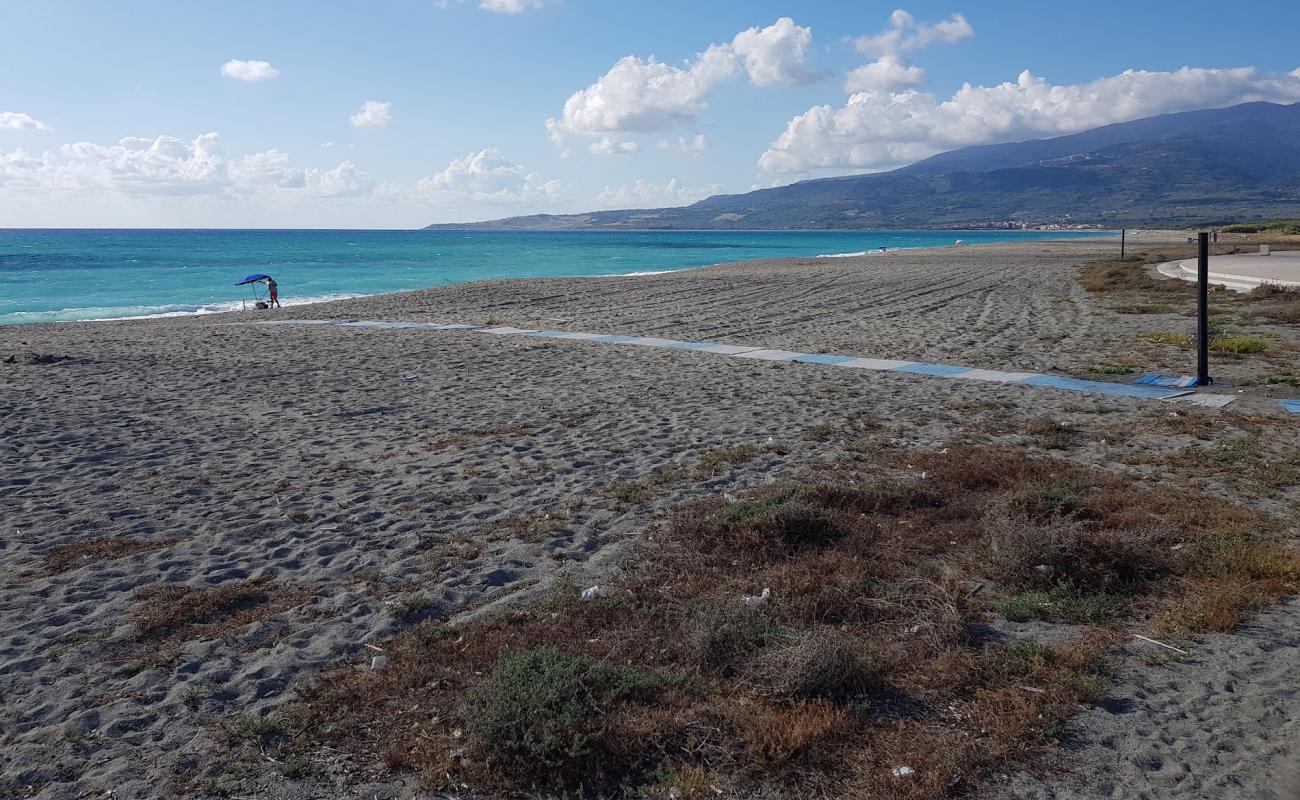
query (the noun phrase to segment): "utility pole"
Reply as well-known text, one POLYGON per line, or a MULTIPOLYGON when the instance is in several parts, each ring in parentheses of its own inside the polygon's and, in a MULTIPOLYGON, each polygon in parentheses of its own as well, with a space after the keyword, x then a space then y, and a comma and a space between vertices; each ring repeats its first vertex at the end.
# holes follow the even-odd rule
POLYGON ((1209 375, 1208 361, 1209 339, 1209 313, 1208 302, 1209 288, 1208 283, 1209 247, 1210 233, 1201 231, 1198 235, 1199 244, 1198 261, 1198 314, 1197 337, 1198 353, 1196 386, 1207 386, 1212 384, 1213 380, 1209 375))

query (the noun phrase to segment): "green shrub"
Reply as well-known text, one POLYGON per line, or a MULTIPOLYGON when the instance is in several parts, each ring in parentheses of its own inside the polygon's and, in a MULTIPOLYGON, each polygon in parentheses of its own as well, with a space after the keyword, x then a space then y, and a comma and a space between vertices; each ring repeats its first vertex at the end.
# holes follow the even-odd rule
POLYGON ((603 717, 615 705, 630 702, 649 702, 678 681, 675 676, 656 669, 601 664, 581 655, 569 654, 549 646, 503 654, 497 661, 483 689, 472 699, 468 727, 473 741, 492 762, 515 774, 546 776, 563 780, 599 751, 603 717))

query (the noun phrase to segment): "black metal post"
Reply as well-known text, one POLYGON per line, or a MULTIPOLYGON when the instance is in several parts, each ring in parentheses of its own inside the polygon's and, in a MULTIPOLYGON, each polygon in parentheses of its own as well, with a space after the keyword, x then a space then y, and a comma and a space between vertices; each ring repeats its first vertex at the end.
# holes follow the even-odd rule
POLYGON ((1197 338, 1198 351, 1197 372, 1197 386, 1210 386, 1213 382, 1209 375, 1208 362, 1209 340, 1209 304, 1208 299, 1209 293, 1208 274, 1210 233, 1201 231, 1198 236, 1199 243, 1198 262, 1198 315, 1197 338))
POLYGON ((1126 229, 1121 229, 1121 259, 1125 258, 1126 252, 1126 229))

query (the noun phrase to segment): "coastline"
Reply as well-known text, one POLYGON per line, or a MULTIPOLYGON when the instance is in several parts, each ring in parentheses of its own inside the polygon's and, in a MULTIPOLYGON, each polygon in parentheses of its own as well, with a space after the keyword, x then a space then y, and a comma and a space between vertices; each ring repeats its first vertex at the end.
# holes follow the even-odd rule
MULTIPOLYGON (((853 455, 830 447, 817 431, 867 421, 873 446, 934 452, 963 441, 996 444, 1158 481, 1163 457, 1268 431, 1259 447, 1294 449, 1294 426, 1269 422, 1264 398, 1248 395, 1194 433, 1170 432, 1170 407, 1122 398, 1094 399, 1009 386, 967 385, 902 374, 849 375, 811 365, 746 363, 688 353, 442 332, 249 325, 266 315, 237 312, 96 325, 3 326, 0 353, 19 359, 3 367, 14 398, 0 479, 6 488, 0 674, 5 692, 0 787, 45 799, 114 789, 123 797, 165 797, 176 783, 262 796, 347 797, 330 782, 288 781, 267 761, 244 762, 220 737, 222 723, 279 708, 303 681, 341 660, 367 660, 384 637, 409 626, 391 610, 418 592, 430 602, 421 614, 442 619, 516 603, 558 580, 594 585, 650 526, 682 502, 756 487, 853 455), (265 616, 183 640, 141 638, 136 622, 154 582, 215 590, 260 580, 275 588, 265 616), (661 489, 643 503, 621 504, 604 490, 692 464, 714 451, 772 441, 782 449, 661 489), (1045 450, 1024 432, 1041 417, 1079 431, 1067 453, 1045 450), (137 542, 129 551, 52 563, 61 549, 107 539, 137 542)), ((1183 353, 1143 349, 1137 334, 1184 319, 1148 320, 1115 312, 1076 283, 1077 264, 1115 249, 1107 240, 1086 240, 909 250, 896 256, 737 262, 658 275, 494 280, 285 308, 276 319, 382 319, 588 330, 1081 375, 1106 359, 1139 354, 1154 368, 1176 369, 1183 353)), ((1181 680, 1146 690, 1178 726, 1208 726, 1216 736, 1299 700, 1275 658, 1240 662, 1232 705, 1211 705, 1202 686, 1254 640, 1227 637, 1178 669, 1181 680)), ((1289 732, 1228 762, 1189 731, 1189 745, 1164 760, 1203 783, 1173 783, 1162 797, 1191 799, 1205 787, 1258 786, 1293 753, 1289 732)), ((1124 726, 1112 736, 1107 780, 1141 786, 1152 774, 1143 757, 1165 731, 1124 726)), ((1072 788, 1048 783, 1042 797, 1095 797, 1095 757, 1081 750, 1072 788)), ((1278 637, 1300 631, 1300 606, 1270 610, 1270 630, 1278 637)), ((414 796, 416 789, 397 780, 374 789, 382 797, 414 796)), ((1292 497, 1259 497, 1262 508, 1283 515, 1292 497)), ((1250 365, 1224 362, 1225 376, 1250 365)))
MULTIPOLYGON (((601 271, 597 252, 586 253, 586 246, 579 246, 571 253, 574 259, 588 258, 592 272, 575 273, 562 267, 558 272, 551 272, 557 254, 546 252, 546 247, 537 253, 542 265, 533 270, 534 274, 509 274, 512 270, 498 267, 496 275, 485 263, 508 263, 500 259, 514 258, 516 254, 496 251, 502 249, 499 242, 496 250, 486 250, 481 258, 472 262, 464 262, 465 253, 452 253, 446 267, 450 275, 441 274, 438 267, 426 275, 426 285, 394 288, 383 285, 396 282, 381 278, 386 269, 398 283, 411 281, 396 276, 410 275, 413 268, 426 270, 446 254, 442 252, 433 253, 432 260, 415 267, 416 260, 383 265, 378 268, 381 277, 357 282, 355 277, 340 281, 336 273, 322 273, 319 278, 308 272, 298 276, 298 290, 309 293, 302 299, 295 299, 292 290, 286 296, 288 301, 296 305, 312 302, 327 302, 333 299, 363 297, 403 291, 416 291, 478 280, 563 277, 619 277, 706 268, 723 263, 736 263, 754 259, 752 254, 737 254, 721 261, 675 265, 672 261, 682 259, 674 254, 677 245, 667 243, 661 260, 645 254, 652 252, 639 243, 628 240, 626 256, 639 263, 629 263, 623 271, 601 271), (487 271, 486 275, 475 274, 487 271)), ((151 297, 148 292, 141 294, 118 292, 110 299, 90 294, 82 300, 89 305, 78 305, 78 299, 71 296, 64 297, 56 292, 50 299, 63 305, 60 309, 48 309, 15 311, 0 315, 1 324, 23 324, 159 318, 190 315, 201 315, 239 310, 241 299, 220 299, 214 295, 209 280, 205 283, 200 275, 193 291, 181 293, 175 288, 170 288, 165 296, 151 297), (195 294, 209 298, 200 302, 192 300, 195 294)), ((931 236, 937 233, 959 237, 962 233, 1008 237, 1020 234, 1031 237, 1043 237, 1043 232, 1030 232, 994 230, 978 231, 891 231, 869 232, 891 237, 914 235, 931 236)), ((878 249, 844 251, 830 250, 820 253, 815 252, 818 248, 836 243, 828 241, 820 243, 810 242, 806 245, 808 253, 782 257, 837 256, 876 253, 878 249)), ((793 236, 856 236, 863 232, 818 231, 796 232, 778 231, 736 232, 774 237, 793 236)), ((941 244, 886 245, 892 252, 901 249, 922 249, 951 246, 947 241, 941 244)), ((261 254, 256 250, 243 251, 236 248, 231 255, 247 257, 252 265, 261 254)), ((122 249, 133 247, 134 239, 114 242, 118 258, 122 258, 122 249)), ((528 237, 539 232, 503 231, 508 241, 513 236, 528 237)), ((162 231, 157 233, 171 237, 192 233, 188 231, 162 231)), ((282 285, 292 288, 295 284, 291 270, 288 284, 277 269, 282 285)), ((180 266, 181 270, 194 268, 213 269, 211 265, 200 264, 180 266)), ((702 248, 696 255, 707 253, 711 242, 701 242, 696 246, 702 248)), ((707 236, 734 237, 734 233, 703 232, 707 236)), ((296 231, 272 231, 266 233, 280 235, 295 235, 296 231)), ((861 247, 862 241, 840 243, 852 247, 861 247)), ((744 249, 745 245, 734 241, 726 246, 744 249)), ((680 234, 689 235, 693 232, 683 231, 664 234, 671 237, 680 234)), ((91 233, 111 235, 124 232, 96 231, 91 233)), ((1100 234, 1084 233, 1084 238, 1100 238, 1100 234)), ((347 235, 349 231, 332 231, 328 233, 347 235)), ((355 270, 359 274, 367 271, 363 265, 355 270)), ((1034 241, 1054 241, 1050 238, 1033 238, 1034 241)), ((1069 236, 1078 236, 1080 232, 1062 232, 1069 236)), ((406 253, 405 258, 416 258, 416 253, 406 253)), ((50 280, 63 280, 54 272, 50 280)), ((548 237, 551 232, 540 232, 542 239, 548 237)), ((221 233, 217 231, 201 231, 206 234, 221 233)), ((356 246, 350 242, 343 242, 349 248, 356 246)), ((242 263, 239 267, 227 265, 231 269, 244 268, 242 263)), ((384 247, 383 240, 372 243, 384 247)), ((621 232, 598 232, 616 235, 621 232)), ((346 258, 354 257, 350 249, 346 258)), ((400 233, 408 234, 420 232, 405 231, 400 233)), ((236 230, 235 234, 249 233, 236 230)), ((246 248, 250 245, 246 242, 241 246, 246 248)), ((212 241, 204 246, 213 247, 212 241)), ((762 248, 749 247, 750 251, 762 248)), ((339 246, 336 241, 329 246, 339 246)), ((132 264, 138 259, 130 258, 132 264)), ((107 258, 112 263, 112 255, 107 258)), ((23 297, 21 293, 13 296, 23 297)))

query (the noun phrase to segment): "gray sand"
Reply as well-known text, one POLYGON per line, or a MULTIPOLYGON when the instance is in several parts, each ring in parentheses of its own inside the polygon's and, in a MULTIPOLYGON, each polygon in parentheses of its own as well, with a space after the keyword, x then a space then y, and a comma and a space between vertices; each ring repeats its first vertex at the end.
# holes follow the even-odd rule
MULTIPOLYGON (((756 485, 833 456, 806 429, 868 412, 885 422, 899 443, 936 448, 958 439, 1019 442, 1016 421, 1038 416, 1109 423, 1139 429, 1174 411, 1151 402, 792 364, 771 365, 696 353, 458 333, 242 325, 267 318, 252 313, 178 319, 0 328, 0 368, 4 434, 0 467, 0 795, 166 797, 178 784, 244 786, 246 796, 290 796, 272 764, 232 760, 211 726, 237 712, 268 712, 322 665, 370 654, 364 646, 400 629, 390 604, 420 592, 433 602, 425 614, 443 617, 535 592, 557 577, 594 582, 648 522, 684 499, 756 485), (170 660, 135 672, 123 669, 134 651, 133 590, 160 581, 208 587, 265 576, 304 591, 305 603, 209 641, 189 642, 170 660), (625 507, 600 490, 692 461, 714 447, 781 442, 789 452, 660 487, 649 503, 625 507), (41 557, 57 546, 112 535, 178 541, 154 551, 42 576, 41 557), (26 364, 28 355, 68 356, 52 364, 26 364)), ((919 251, 861 258, 757 262, 659 276, 495 282, 285 309, 278 318, 352 318, 487 323, 665 337, 1079 375, 1104 354, 1128 347, 1143 320, 1112 314, 1075 284, 1073 266, 1112 247, 1095 241, 919 251)), ((1300 608, 1290 604, 1259 618, 1272 638, 1249 631, 1196 644, 1192 661, 1134 673, 1132 712, 1089 711, 1080 722, 1084 768, 1046 788, 1022 785, 1027 797, 1250 797, 1294 755, 1298 703, 1286 670, 1295 671, 1300 608), (1230 700, 1221 672, 1233 669, 1230 700)), ((1115 446, 1097 437, 1074 456, 1114 467, 1123 447, 1177 448, 1186 441, 1157 436, 1115 446)), ((1222 414, 1226 436, 1240 413, 1272 408, 1264 399, 1247 397, 1222 414)), ((344 797, 354 793, 302 784, 292 796, 344 797)))

